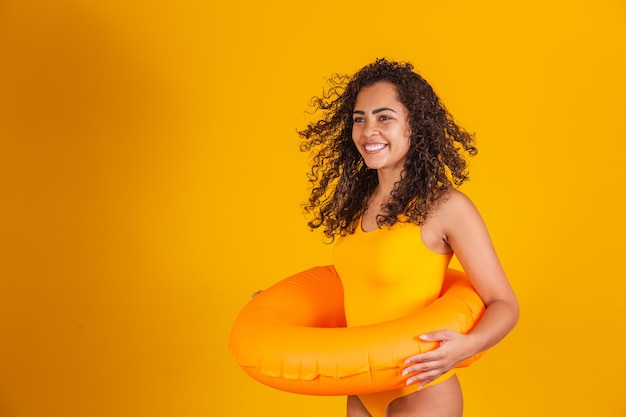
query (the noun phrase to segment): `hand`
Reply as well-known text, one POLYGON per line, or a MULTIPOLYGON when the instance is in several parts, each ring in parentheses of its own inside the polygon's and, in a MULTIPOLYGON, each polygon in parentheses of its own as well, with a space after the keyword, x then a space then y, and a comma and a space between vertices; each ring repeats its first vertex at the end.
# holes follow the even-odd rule
POLYGON ((472 352, 468 348, 469 344, 468 339, 469 336, 449 330, 442 330, 436 332, 420 335, 420 339, 424 341, 439 342, 440 346, 431 351, 410 357, 405 361, 406 367, 403 372, 402 376, 409 376, 406 381, 407 385, 418 383, 418 390, 420 390, 426 385, 450 370, 465 359, 471 356, 472 352))

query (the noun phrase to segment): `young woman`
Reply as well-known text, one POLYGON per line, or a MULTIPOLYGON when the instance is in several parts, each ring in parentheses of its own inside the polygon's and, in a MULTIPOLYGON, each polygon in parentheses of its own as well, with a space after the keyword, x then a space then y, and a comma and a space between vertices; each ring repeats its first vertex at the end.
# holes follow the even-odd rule
POLYGON ((461 361, 498 343, 517 323, 519 313, 517 300, 498 259, 483 220, 469 198, 457 189, 467 178, 465 155, 476 154, 473 136, 457 125, 428 83, 407 63, 379 59, 359 70, 354 76, 335 75, 330 80, 331 88, 321 97, 313 98, 313 106, 321 112, 321 119, 300 132, 303 151, 312 152, 313 167, 309 177, 313 187, 306 210, 313 217, 309 224, 312 228, 322 228, 325 237, 335 240, 334 262, 344 287, 346 317, 350 327, 382 322, 410 314, 432 302, 438 296, 446 268, 454 253, 487 307, 483 317, 469 334, 460 334, 446 329, 418 336, 424 340, 440 342, 438 349, 407 358, 405 372, 407 387, 395 391, 348 397, 347 417, 413 416, 444 417, 461 416, 463 407, 461 388, 453 369, 461 361))

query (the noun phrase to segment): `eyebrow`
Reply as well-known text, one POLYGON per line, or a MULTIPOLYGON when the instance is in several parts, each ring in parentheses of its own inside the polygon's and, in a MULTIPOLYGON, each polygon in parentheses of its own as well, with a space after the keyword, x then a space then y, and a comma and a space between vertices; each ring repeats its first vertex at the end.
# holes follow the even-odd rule
MULTIPOLYGON (((377 114, 384 111, 390 111, 397 114, 397 112, 391 108, 385 107, 381 108, 375 109, 372 111, 372 114, 377 114)), ((365 112, 361 110, 357 110, 353 111, 353 114, 365 114, 365 112)))

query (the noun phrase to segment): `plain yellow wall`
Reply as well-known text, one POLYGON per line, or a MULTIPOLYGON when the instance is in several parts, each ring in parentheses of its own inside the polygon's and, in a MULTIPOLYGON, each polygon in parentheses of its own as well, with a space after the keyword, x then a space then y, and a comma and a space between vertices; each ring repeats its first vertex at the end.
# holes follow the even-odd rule
POLYGON ((330 262, 330 247, 307 229, 299 206, 306 197, 307 156, 299 153, 296 129, 305 126, 308 99, 322 90, 324 78, 335 72, 352 72, 379 56, 411 61, 434 86, 459 122, 477 134, 479 155, 471 161, 471 182, 463 187, 481 209, 522 306, 521 322, 509 337, 461 375, 466 397, 466 417, 583 415, 616 417, 626 415, 622 376, 626 370, 624 279, 624 186, 626 66, 626 5, 622 0, 527 2, 466 1, 342 2, 326 0, 297 3, 175 1, 61 1, 5 0, 0 7, 0 411, 2 417, 343 416, 344 399, 292 395, 268 388, 245 376, 227 352, 228 335, 235 316, 253 291, 310 266, 330 262))

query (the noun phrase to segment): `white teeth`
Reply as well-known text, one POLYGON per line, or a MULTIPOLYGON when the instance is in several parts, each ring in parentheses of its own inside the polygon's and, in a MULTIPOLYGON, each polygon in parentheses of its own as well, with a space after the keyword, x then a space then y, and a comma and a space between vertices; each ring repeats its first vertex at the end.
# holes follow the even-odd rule
POLYGON ((383 144, 368 144, 366 145, 365 146, 365 150, 369 152, 372 152, 377 151, 382 149, 387 145, 383 144))

